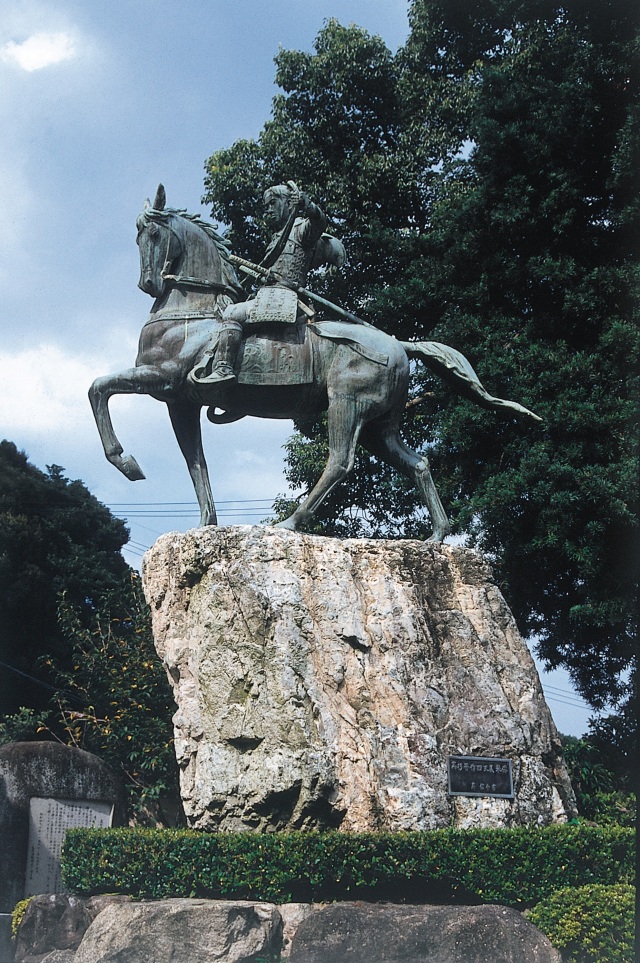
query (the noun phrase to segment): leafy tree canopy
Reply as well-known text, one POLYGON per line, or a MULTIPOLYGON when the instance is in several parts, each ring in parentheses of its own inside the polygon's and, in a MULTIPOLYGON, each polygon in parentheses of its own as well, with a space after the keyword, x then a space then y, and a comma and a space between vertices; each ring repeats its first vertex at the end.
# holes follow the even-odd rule
POLYGON ((104 599, 87 624, 78 608, 62 599, 59 616, 60 629, 69 646, 71 661, 69 668, 62 668, 52 659, 49 664, 59 687, 55 701, 57 710, 52 713, 48 726, 52 733, 60 732, 68 744, 94 752, 123 774, 128 793, 130 818, 139 824, 171 823, 182 818, 172 724, 175 705, 165 671, 154 647, 149 610, 144 599, 140 577, 132 572, 118 592, 104 599))
POLYGON ((0 717, 0 745, 15 741, 51 739, 95 753, 122 774, 128 796, 129 819, 137 824, 173 824, 183 818, 179 800, 178 775, 171 720, 175 706, 165 672, 154 648, 149 612, 144 600, 139 576, 133 572, 123 579, 118 591, 104 598, 88 617, 64 597, 59 601, 59 630, 66 643, 66 658, 63 663, 52 657, 44 657, 44 663, 56 685, 50 709, 38 710, 24 706, 17 712, 0 717))
POLYGON ((129 569, 119 551, 129 538, 125 525, 91 494, 82 482, 67 480, 59 466, 50 466, 45 473, 33 466, 11 441, 0 441, 0 649, 3 665, 0 677, 0 704, 4 713, 11 713, 23 706, 39 709, 47 705, 56 679, 39 660, 45 656, 55 658, 62 667, 69 663, 68 646, 57 620, 58 599, 62 593, 77 609, 82 621, 90 618, 100 598, 120 587, 129 569))
MULTIPOLYGON (((499 581, 523 630, 537 637, 540 654, 550 666, 567 665, 580 690, 597 709, 629 696, 634 647, 637 570, 637 380, 639 345, 637 318, 639 77, 637 8, 628 0, 412 0, 408 43, 395 54, 365 31, 329 20, 318 35, 313 52, 281 51, 276 58, 276 80, 282 90, 257 141, 239 141, 206 161, 206 197, 238 252, 254 258, 262 254, 266 234, 259 218, 261 192, 271 183, 293 178, 331 214, 351 261, 341 278, 315 278, 315 287, 398 337, 440 339, 467 354, 491 392, 520 401, 545 418, 540 428, 527 428, 476 409, 417 372, 406 425, 408 443, 429 453, 437 483, 457 529, 494 560, 499 581)), ((388 470, 362 453, 353 477, 325 501, 319 529, 327 533, 425 536, 430 529, 412 491, 388 470)), ((288 449, 289 480, 303 488, 315 482, 325 453, 318 425, 300 423, 288 449)))

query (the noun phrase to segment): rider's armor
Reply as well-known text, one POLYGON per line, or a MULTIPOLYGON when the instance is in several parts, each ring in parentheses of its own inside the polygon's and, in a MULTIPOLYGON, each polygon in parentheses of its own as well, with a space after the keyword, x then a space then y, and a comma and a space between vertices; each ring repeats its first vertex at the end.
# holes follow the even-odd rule
MULTIPOLYGON (((314 257, 315 246, 322 234, 324 225, 320 222, 317 226, 307 218, 297 218, 290 235, 286 242, 283 250, 270 269, 277 277, 277 283, 295 290, 304 285, 314 257)), ((281 232, 277 232, 273 237, 266 253, 265 260, 268 264, 269 253, 276 245, 280 237, 281 232)))
MULTIPOLYGON (((295 222, 284 248, 270 268, 271 276, 265 284, 247 304, 245 325, 268 324, 276 323, 285 324, 295 324, 298 318, 299 306, 297 294, 299 288, 303 286, 314 258, 317 235, 321 234, 310 221, 304 218, 298 218, 295 222)), ((270 253, 280 241, 282 232, 277 232, 273 237, 265 256, 265 262, 268 263, 270 253)))
POLYGON ((309 269, 320 263, 316 258, 316 249, 328 220, 322 210, 305 197, 304 214, 272 236, 263 263, 270 273, 265 283, 254 298, 244 303, 229 306, 224 315, 215 352, 210 349, 189 376, 193 383, 199 384, 235 380, 233 366, 244 328, 250 325, 281 324, 294 324, 298 319, 300 307, 304 313, 313 315, 313 311, 299 301, 297 294, 299 288, 304 287, 309 269), (282 246, 283 234, 288 228, 290 232, 282 246))

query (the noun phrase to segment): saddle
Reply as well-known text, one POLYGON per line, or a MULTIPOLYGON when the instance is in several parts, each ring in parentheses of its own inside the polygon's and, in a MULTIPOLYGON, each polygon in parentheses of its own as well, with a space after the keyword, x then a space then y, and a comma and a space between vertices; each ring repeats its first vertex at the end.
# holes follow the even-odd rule
POLYGON ((276 324, 259 328, 244 339, 239 352, 236 369, 238 384, 267 385, 288 385, 313 383, 314 379, 314 336, 346 344, 358 354, 382 366, 388 365, 388 354, 376 351, 356 325, 343 322, 318 322, 310 324, 300 320, 293 324, 276 324))

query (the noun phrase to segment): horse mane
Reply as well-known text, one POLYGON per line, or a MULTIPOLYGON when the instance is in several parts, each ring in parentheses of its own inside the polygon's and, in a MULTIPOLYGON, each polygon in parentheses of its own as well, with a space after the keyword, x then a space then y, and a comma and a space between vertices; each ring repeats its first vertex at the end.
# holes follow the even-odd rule
POLYGON ((204 221, 200 214, 192 214, 183 209, 166 208, 161 210, 153 208, 149 208, 144 212, 144 216, 152 220, 161 221, 167 221, 171 215, 178 216, 190 221, 205 232, 214 242, 222 258, 231 264, 229 257, 231 251, 230 244, 218 232, 210 222, 204 221))
POLYGON ((205 221, 199 214, 191 214, 184 209, 168 208, 159 209, 150 207, 145 209, 142 216, 150 220, 166 223, 173 215, 185 219, 203 231, 213 242, 221 258, 226 279, 231 287, 237 291, 242 292, 236 274, 235 269, 230 259, 231 246, 210 222, 205 221))

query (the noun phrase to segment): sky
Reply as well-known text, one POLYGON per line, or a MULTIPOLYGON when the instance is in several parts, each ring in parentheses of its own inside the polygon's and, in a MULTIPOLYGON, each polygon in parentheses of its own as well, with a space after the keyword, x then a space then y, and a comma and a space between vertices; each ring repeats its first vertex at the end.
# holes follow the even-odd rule
MULTIPOLYGON (((270 115, 275 71, 273 59, 280 48, 311 51, 322 24, 332 16, 380 35, 394 52, 408 34, 407 0, 279 0, 276 5, 257 0, 111 0, 107 3, 65 0, 4 0, 0 31, 0 407, 0 435, 16 443, 36 466, 61 465, 70 479, 78 478, 130 526, 131 539, 123 554, 133 567, 161 533, 197 526, 198 513, 191 483, 171 430, 165 406, 147 397, 115 397, 110 404, 117 435, 144 470, 147 480, 131 483, 105 460, 86 393, 94 378, 132 366, 139 333, 151 307, 151 299, 137 288, 139 269, 135 222, 146 197, 153 198, 158 182, 165 184, 168 205, 209 216, 202 204, 205 158, 240 138, 255 138, 270 115)), ((281 446, 291 432, 292 423, 246 419, 229 426, 204 427, 204 442, 220 524, 256 523, 267 516, 274 497, 287 491, 281 446)), ((540 673, 559 730, 576 736, 585 731, 590 712, 571 687, 566 673, 540 673)))

